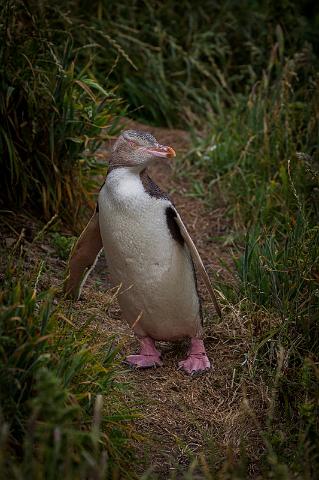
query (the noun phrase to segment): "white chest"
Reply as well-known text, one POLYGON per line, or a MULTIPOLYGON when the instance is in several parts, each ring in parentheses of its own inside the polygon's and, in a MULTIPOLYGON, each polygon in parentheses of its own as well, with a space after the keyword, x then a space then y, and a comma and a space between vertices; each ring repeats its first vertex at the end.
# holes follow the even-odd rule
POLYGON ((159 263, 166 264, 170 253, 170 248, 173 243, 166 221, 165 210, 169 204, 169 200, 152 197, 145 191, 139 176, 125 169, 119 169, 110 173, 99 195, 100 227, 106 254, 109 262, 113 265, 117 264, 121 268, 127 268, 128 264, 141 264, 146 269, 148 264, 159 263))
POLYGON ((138 335, 149 335, 155 339, 174 339, 189 335, 194 336, 200 327, 199 314, 199 303, 194 280, 193 269, 188 250, 173 239, 167 224, 166 210, 171 204, 167 199, 151 197, 145 190, 139 176, 124 169, 119 169, 110 173, 99 194, 99 211, 100 229, 107 262, 114 285, 122 284, 122 292, 118 298, 123 314, 129 324, 133 324, 142 311, 142 317, 134 330, 138 335))

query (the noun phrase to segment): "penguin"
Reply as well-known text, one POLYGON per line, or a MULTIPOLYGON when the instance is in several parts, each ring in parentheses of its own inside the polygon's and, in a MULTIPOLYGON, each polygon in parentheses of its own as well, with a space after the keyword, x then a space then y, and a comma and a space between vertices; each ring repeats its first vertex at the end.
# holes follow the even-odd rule
POLYGON ((133 330, 140 344, 139 353, 125 358, 129 365, 139 368, 162 366, 161 353, 156 346, 155 341, 174 341, 186 338, 190 338, 190 346, 187 357, 178 364, 188 375, 208 370, 211 366, 204 347, 201 307, 194 265, 202 276, 211 296, 219 317, 221 312, 208 276, 200 256, 176 208, 170 199, 148 175, 147 168, 154 159, 175 157, 175 152, 172 147, 162 145, 149 133, 132 130, 122 131, 112 148, 106 180, 99 193, 96 209, 91 219, 79 238, 71 254, 64 289, 67 295, 78 298, 85 280, 94 266, 100 252, 104 249, 107 263, 113 284, 120 286, 118 298, 123 317, 133 330))

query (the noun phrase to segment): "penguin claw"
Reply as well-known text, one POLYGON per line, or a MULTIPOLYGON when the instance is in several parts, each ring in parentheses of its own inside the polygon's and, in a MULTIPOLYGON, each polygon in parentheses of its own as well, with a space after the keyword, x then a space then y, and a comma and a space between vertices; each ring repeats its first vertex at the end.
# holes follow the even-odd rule
POLYGON ((161 366, 164 364, 163 363, 158 355, 144 355, 140 354, 138 355, 131 355, 127 357, 126 358, 126 363, 127 363, 131 366, 137 368, 149 368, 154 367, 161 366))
POLYGON ((178 363, 179 369, 183 369, 187 374, 194 375, 208 370, 212 367, 211 366, 210 362, 206 354, 192 354, 186 359, 178 363))

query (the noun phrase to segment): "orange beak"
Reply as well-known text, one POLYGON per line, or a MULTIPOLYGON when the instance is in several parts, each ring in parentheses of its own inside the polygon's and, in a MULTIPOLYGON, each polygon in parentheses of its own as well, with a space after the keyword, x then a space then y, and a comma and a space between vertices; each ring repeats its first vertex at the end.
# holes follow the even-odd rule
POLYGON ((153 147, 144 147, 147 152, 152 154, 153 156, 158 157, 171 158, 176 156, 176 154, 173 148, 169 146, 165 146, 159 144, 153 147))

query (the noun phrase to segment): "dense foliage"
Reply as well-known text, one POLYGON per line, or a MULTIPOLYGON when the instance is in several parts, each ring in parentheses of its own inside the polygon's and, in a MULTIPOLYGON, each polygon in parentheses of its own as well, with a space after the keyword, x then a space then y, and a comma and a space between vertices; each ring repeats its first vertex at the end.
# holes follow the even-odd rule
POLYGON ((127 409, 123 395, 126 386, 116 380, 118 373, 117 349, 112 348, 112 338, 101 344, 85 323, 79 330, 53 301, 53 291, 37 292, 37 285, 41 276, 41 264, 38 270, 25 274, 22 269, 24 261, 22 256, 18 262, 10 258, 0 298, 0 407, 1 422, 0 433, 0 477, 5 478, 56 479, 62 477, 72 479, 124 477, 132 456, 130 448, 130 421, 134 416, 132 411, 127 409))
POLYGON ((116 119, 121 110, 120 103, 112 88, 104 88, 96 82, 90 70, 90 65, 78 62, 79 52, 85 45, 75 48, 73 37, 68 31, 68 20, 54 2, 28 2, 7 0, 0 12, 0 146, 1 150, 0 165, 3 173, 0 199, 2 206, 33 207, 47 219, 58 213, 72 225, 76 225, 80 208, 92 192, 93 176, 98 170, 97 162, 91 155, 101 143, 100 133, 103 127, 105 139, 116 132, 116 119))
POLYGON ((273 43, 262 73, 249 94, 238 98, 233 106, 209 117, 210 133, 198 141, 191 157, 192 170, 205 172, 205 179, 200 183, 194 178, 194 193, 204 197, 209 205, 213 205, 221 194, 236 227, 237 238, 233 245, 237 250, 234 260, 237 274, 231 283, 219 280, 221 289, 232 304, 239 303, 243 312, 250 315, 259 312, 265 323, 254 321, 252 327, 256 333, 255 345, 250 354, 257 364, 254 376, 262 369, 276 392, 275 409, 269 417, 264 435, 268 439, 267 450, 273 466, 273 474, 290 478, 294 473, 304 478, 313 478, 318 468, 319 430, 318 419, 318 368, 319 336, 318 320, 319 304, 319 237, 318 220, 319 154, 318 149, 319 127, 319 93, 318 59, 312 46, 306 43, 292 54, 284 48, 285 38, 278 24, 274 32, 273 43))
MULTIPOLYGON (((43 211, 46 217, 58 212, 70 221, 74 220, 84 199, 88 197, 93 185, 87 180, 95 173, 96 163, 91 156, 83 156, 84 147, 94 151, 100 143, 100 133, 103 126, 106 138, 114 133, 114 123, 122 110, 115 92, 119 92, 126 101, 131 115, 148 121, 170 125, 201 125, 208 113, 218 114, 225 109, 232 108, 248 95, 255 83, 259 81, 277 35, 279 56, 301 49, 305 41, 311 41, 315 48, 319 48, 316 26, 317 17, 313 14, 311 5, 299 6, 287 1, 280 6, 274 3, 248 0, 241 2, 222 2, 206 0, 193 8, 192 1, 170 2, 103 1, 87 3, 77 0, 65 3, 60 1, 29 2, 6 0, 0 14, 0 88, 2 93, 0 107, 0 124, 1 167, 5 175, 4 188, 1 192, 2 204, 21 205, 30 204, 43 211)), ((272 69, 274 75, 277 65, 276 61, 272 69)))

